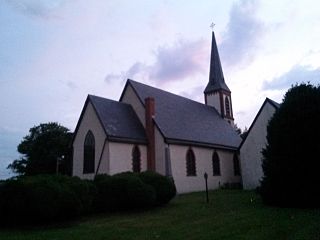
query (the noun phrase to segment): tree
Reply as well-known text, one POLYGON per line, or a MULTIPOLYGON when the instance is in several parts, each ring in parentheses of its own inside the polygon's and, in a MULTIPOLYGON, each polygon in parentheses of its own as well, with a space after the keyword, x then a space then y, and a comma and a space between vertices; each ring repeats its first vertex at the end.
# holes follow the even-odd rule
POLYGON ((67 128, 62 126, 55 122, 52 122, 43 124, 30 128, 28 135, 24 137, 22 141, 18 146, 18 152, 22 154, 21 158, 14 161, 7 167, 14 172, 22 175, 49 174, 56 173, 57 161, 59 165, 59 173, 67 174, 71 174, 71 148, 72 134, 67 128))
POLYGON ((263 166, 264 176, 261 182, 260 194, 265 202, 272 205, 291 207, 320 207, 320 201, 320 133, 320 86, 316 87, 309 84, 300 84, 292 87, 285 95, 283 102, 270 121, 267 130, 267 144, 263 151, 262 168, 263 166))

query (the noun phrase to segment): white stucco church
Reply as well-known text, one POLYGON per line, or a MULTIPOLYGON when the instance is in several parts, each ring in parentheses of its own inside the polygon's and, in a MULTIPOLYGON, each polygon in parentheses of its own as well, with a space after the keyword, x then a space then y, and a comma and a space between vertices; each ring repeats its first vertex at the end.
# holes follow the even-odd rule
POLYGON ((209 80, 204 92, 204 104, 166 91, 131 80, 127 80, 119 101, 112 100, 98 96, 88 95, 75 130, 73 142, 73 175, 83 178, 92 179, 97 174, 113 174, 126 171, 138 172, 148 170, 155 171, 161 174, 173 177, 178 193, 204 190, 204 173, 208 173, 208 188, 214 189, 226 184, 237 184, 242 183, 241 168, 239 150, 241 139, 234 128, 233 110, 230 90, 225 81, 221 65, 214 33, 213 31, 212 36, 211 58, 209 80))

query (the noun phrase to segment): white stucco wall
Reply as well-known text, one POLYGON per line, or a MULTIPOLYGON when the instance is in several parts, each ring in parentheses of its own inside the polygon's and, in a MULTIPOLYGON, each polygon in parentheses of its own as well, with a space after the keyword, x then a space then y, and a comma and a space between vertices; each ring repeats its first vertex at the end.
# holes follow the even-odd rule
MULTIPOLYGON (((109 174, 112 175, 120 172, 131 171, 132 171, 132 151, 135 145, 134 144, 110 142, 109 144, 110 162, 110 170, 109 174)), ((139 148, 141 156, 141 171, 146 171, 147 167, 147 159, 146 146, 142 145, 137 145, 139 148)))
POLYGON ((122 97, 122 99, 121 101, 125 103, 131 104, 131 105, 136 113, 140 121, 143 125, 145 128, 145 109, 138 97, 135 93, 130 84, 129 83, 122 97))
MULTIPOLYGON (((101 153, 104 143, 106 135, 103 129, 91 103, 89 102, 85 110, 77 132, 74 140, 73 147, 73 176, 78 176, 81 178, 91 179, 94 177, 94 173, 87 174, 83 174, 83 148, 86 135, 90 129, 95 137, 95 171, 96 171, 101 153)), ((106 161, 100 165, 100 172, 107 171, 107 163, 106 161)), ((108 148, 106 145, 103 156, 107 161, 108 151, 107 153, 108 148)))
POLYGON ((218 92, 214 92, 216 93, 208 94, 206 95, 207 105, 215 107, 216 109, 219 113, 221 116, 220 105, 220 97, 218 92))
POLYGON ((269 121, 275 112, 276 108, 267 101, 261 110, 261 111, 255 122, 252 126, 248 135, 245 141, 242 145, 240 149, 240 159, 241 163, 242 173, 243 189, 253 189, 260 185, 260 182, 259 182, 263 175, 262 164, 262 156, 261 152, 267 143, 266 139, 267 133, 267 126, 269 121))
POLYGON ((221 176, 213 176, 212 157, 215 149, 213 149, 194 147, 192 149, 194 152, 196 160, 196 176, 187 176, 186 171, 186 155, 189 148, 188 146, 171 145, 169 146, 170 150, 171 162, 172 175, 174 179, 177 189, 178 193, 183 193, 197 191, 201 191, 205 190, 205 186, 204 173, 207 172, 208 176, 208 189, 214 189, 219 188, 219 182, 221 186, 226 183, 238 183, 242 180, 240 176, 234 176, 233 159, 233 152, 229 151, 220 150, 216 150, 219 156, 220 160, 220 164, 221 176))

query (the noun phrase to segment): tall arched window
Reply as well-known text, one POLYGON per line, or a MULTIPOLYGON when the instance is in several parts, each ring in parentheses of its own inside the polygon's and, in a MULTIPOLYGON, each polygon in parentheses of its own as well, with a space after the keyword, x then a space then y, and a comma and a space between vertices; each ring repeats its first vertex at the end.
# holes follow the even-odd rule
POLYGON ((226 113, 227 116, 231 116, 230 111, 230 105, 228 97, 226 95, 225 99, 225 103, 226 113))
POLYGON ((192 149, 191 148, 187 151, 186 160, 187 176, 196 176, 196 161, 194 153, 192 149))
POLYGON ((212 157, 212 162, 213 172, 213 176, 219 176, 221 175, 220 168, 220 160, 218 155, 216 151, 215 151, 212 157))
POLYGON ((84 160, 83 169, 83 173, 94 173, 95 163, 95 141, 93 133, 89 130, 87 134, 86 135, 84 143, 84 160))
POLYGON ((233 157, 234 173, 235 176, 240 176, 241 174, 240 166, 240 162, 237 154, 235 153, 233 157))
POLYGON ((132 151, 132 166, 133 172, 140 172, 141 170, 141 156, 140 151, 138 146, 134 146, 133 150, 132 151))

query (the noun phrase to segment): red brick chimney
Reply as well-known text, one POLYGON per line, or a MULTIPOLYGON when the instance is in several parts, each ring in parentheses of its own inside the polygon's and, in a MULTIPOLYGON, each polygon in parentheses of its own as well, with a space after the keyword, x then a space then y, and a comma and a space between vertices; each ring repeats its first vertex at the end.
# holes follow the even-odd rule
POLYGON ((148 141, 147 152, 147 170, 155 171, 155 133, 154 126, 155 106, 155 102, 154 98, 150 97, 149 97, 145 99, 145 113, 146 129, 146 133, 148 141))

